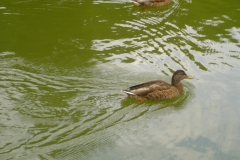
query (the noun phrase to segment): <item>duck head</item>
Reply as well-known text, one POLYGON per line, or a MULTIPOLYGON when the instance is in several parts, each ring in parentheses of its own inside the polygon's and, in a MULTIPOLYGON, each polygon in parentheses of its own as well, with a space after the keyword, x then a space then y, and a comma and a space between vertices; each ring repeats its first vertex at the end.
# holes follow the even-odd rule
POLYGON ((181 80, 186 79, 193 79, 193 77, 189 76, 182 70, 179 70, 175 71, 172 77, 172 79, 171 84, 174 85, 178 85, 179 84, 181 80))

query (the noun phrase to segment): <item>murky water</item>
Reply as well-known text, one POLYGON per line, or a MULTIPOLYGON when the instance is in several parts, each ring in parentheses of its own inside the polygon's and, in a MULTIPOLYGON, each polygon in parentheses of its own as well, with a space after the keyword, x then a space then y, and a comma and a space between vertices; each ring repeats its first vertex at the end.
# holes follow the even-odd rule
POLYGON ((202 1, 176 0, 171 5, 160 8, 149 8, 135 7, 124 0, 92 1, 76 0, 58 0, 44 1, 36 0, 14 1, 1 0, 0 5, 0 136, 0 159, 92 159, 132 159, 136 160, 145 159, 240 159, 240 101, 239 97, 240 85, 240 3, 236 0, 227 1, 219 0, 202 1), (161 101, 147 101, 138 105, 134 99, 125 99, 125 95, 120 90, 145 81, 159 79, 170 81, 172 73, 178 69, 184 69, 188 75, 195 76, 195 80, 184 80, 184 92, 178 97, 171 100, 161 101))

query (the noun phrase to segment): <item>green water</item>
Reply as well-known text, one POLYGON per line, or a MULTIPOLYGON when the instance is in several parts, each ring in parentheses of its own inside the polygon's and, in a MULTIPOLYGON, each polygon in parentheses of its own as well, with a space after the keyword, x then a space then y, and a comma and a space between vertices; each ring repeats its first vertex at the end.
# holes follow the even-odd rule
POLYGON ((15 159, 19 160, 32 159, 38 160, 53 159, 76 160, 74 159, 105 160, 150 160, 160 159, 173 160, 192 159, 221 160, 240 159, 240 101, 239 97, 240 85, 240 3, 236 0, 225 1, 221 0, 198 1, 194 0, 174 0, 173 4, 160 8, 147 8, 135 7, 124 0, 77 0, 1 0, 0 5, 0 160, 7 160, 15 159), (125 99, 125 95, 120 90, 139 83, 150 80, 160 79, 170 82, 172 72, 181 68, 196 79, 190 80, 183 80, 184 92, 179 97, 165 101, 147 101, 138 105, 134 99, 125 99))

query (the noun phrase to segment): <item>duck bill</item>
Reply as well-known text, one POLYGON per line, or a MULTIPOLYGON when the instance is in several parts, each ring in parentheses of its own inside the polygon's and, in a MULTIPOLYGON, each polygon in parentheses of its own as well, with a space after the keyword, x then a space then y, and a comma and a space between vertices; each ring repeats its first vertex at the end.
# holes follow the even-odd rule
POLYGON ((194 77, 190 76, 189 77, 187 74, 186 79, 194 79, 194 77))

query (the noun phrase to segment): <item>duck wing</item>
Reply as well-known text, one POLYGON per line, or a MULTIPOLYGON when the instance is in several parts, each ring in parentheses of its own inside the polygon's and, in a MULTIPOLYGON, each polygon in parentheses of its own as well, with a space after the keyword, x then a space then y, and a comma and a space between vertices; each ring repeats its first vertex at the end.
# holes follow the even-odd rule
POLYGON ((140 84, 133 86, 129 87, 129 89, 128 90, 124 90, 122 91, 130 95, 135 95, 143 97, 155 91, 161 91, 169 89, 173 86, 171 85, 170 84, 160 80, 154 80, 156 81, 151 81, 140 84))

